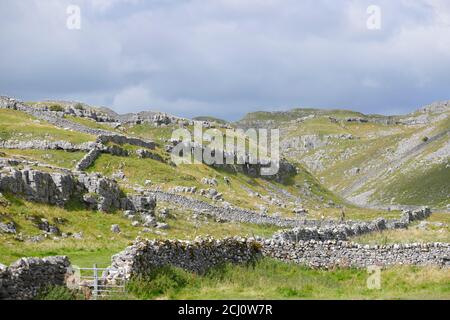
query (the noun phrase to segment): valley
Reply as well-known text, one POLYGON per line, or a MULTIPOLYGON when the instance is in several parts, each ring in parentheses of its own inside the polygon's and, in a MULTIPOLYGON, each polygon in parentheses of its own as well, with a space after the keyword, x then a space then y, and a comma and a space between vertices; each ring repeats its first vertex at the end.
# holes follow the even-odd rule
MULTIPOLYGON (((321 279, 333 274, 345 273, 345 298, 383 296, 350 288, 351 279, 362 281, 360 268, 379 263, 391 277, 398 277, 399 265, 413 265, 418 274, 427 273, 428 266, 435 271, 422 284, 440 288, 432 294, 439 298, 449 298, 450 264, 450 102, 443 102, 424 107, 409 115, 395 116, 370 115, 344 110, 298 109, 282 112, 255 112, 234 123, 210 117, 199 117, 193 120, 158 112, 144 112, 120 115, 109 109, 90 106, 82 103, 61 101, 23 102, 7 97, 0 97, 0 263, 6 266, 23 257, 67 256, 73 265, 109 267, 113 256, 136 245, 153 259, 152 246, 162 246, 168 255, 167 266, 178 268, 190 264, 197 265, 196 257, 174 254, 170 241, 187 240, 195 248, 199 239, 233 239, 217 249, 221 252, 235 251, 235 243, 245 242, 248 246, 249 260, 258 259, 256 274, 267 278, 267 270, 273 268, 287 274, 286 282, 291 272, 301 274, 311 281, 287 286, 277 274, 270 280, 276 288, 261 296, 257 294, 258 286, 238 294, 244 279, 239 284, 234 283, 223 296, 261 298, 302 298, 323 297, 321 292, 308 288, 320 282, 325 291, 331 290, 321 279), (284 164, 276 177, 260 176, 257 170, 240 165, 173 164, 170 152, 179 142, 172 140, 172 132, 179 127, 191 130, 198 121, 207 128, 225 129, 274 128, 280 129, 280 149, 284 164), (315 271, 336 268, 327 276, 315 271), (163 242, 148 243, 146 239, 163 242)), ((224 278, 214 279, 187 280, 180 288, 173 287, 144 297, 204 297, 200 295, 188 295, 189 285, 211 285, 211 294, 216 297, 224 278)), ((238 272, 248 273, 250 266, 232 266, 234 258, 217 258, 221 263, 211 266, 214 274, 224 261, 228 268, 224 272, 237 282, 238 272)), ((424 292, 416 288, 404 296, 390 287, 385 296, 409 297, 424 292)), ((132 281, 133 298, 143 297, 139 288, 140 284, 132 281)), ((161 272, 183 272, 182 278, 190 278, 195 268, 182 271, 172 270, 161 272)), ((142 265, 136 274, 151 267, 142 265)))

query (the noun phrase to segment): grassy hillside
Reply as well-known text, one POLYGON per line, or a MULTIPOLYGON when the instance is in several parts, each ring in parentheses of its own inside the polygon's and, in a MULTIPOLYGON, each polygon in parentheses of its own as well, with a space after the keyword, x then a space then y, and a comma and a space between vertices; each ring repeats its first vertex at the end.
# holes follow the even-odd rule
MULTIPOLYGON (((104 266, 108 266, 112 255, 122 250, 139 236, 150 238, 193 239, 197 236, 211 235, 219 238, 238 235, 243 236, 250 236, 254 235, 269 236, 278 229, 272 226, 229 223, 219 223, 212 219, 198 221, 191 218, 193 213, 183 210, 171 209, 171 215, 166 222, 171 228, 161 233, 143 233, 143 227, 131 227, 131 222, 123 216, 121 212, 109 214, 88 210, 77 202, 70 203, 66 208, 64 208, 29 202, 11 195, 5 195, 6 200, 11 204, 6 207, 0 206, 0 222, 14 222, 18 231, 18 235, 12 235, 0 234, 0 263, 8 264, 24 256, 34 256, 67 255, 75 265, 89 266, 95 263, 104 266), (46 219, 51 223, 57 225, 62 233, 66 233, 70 237, 66 238, 49 236, 38 242, 32 242, 30 238, 43 234, 34 224, 33 220, 42 218, 46 219), (112 224, 118 224, 121 230, 119 234, 112 233, 110 229, 112 224), (71 235, 82 232, 82 239, 74 239, 71 235), (61 224, 55 221, 64 221, 61 224)), ((159 206, 171 205, 160 203, 159 206)))
POLYGON ((376 193, 372 197, 372 199, 379 199, 382 201, 389 201, 410 205, 422 205, 425 203, 432 203, 436 206, 444 208, 450 203, 450 164, 438 164, 424 170, 417 169, 412 175, 412 172, 399 173, 392 179, 387 180, 383 188, 378 189, 376 193))
MULTIPOLYGON (((236 206, 256 211, 267 210, 267 214, 294 217, 293 209, 300 205, 308 210, 307 218, 315 219, 330 218, 339 219, 344 207, 347 219, 364 220, 380 217, 397 218, 401 212, 370 209, 350 203, 347 199, 367 192, 367 202, 393 204, 430 205, 443 208, 450 203, 450 174, 447 148, 449 140, 446 134, 450 126, 449 119, 437 114, 431 116, 440 118, 426 125, 385 124, 383 116, 367 116, 356 112, 341 110, 296 109, 289 112, 257 113, 248 115, 242 123, 258 122, 264 126, 280 126, 283 142, 305 136, 312 136, 312 143, 306 146, 302 141, 282 149, 283 153, 297 169, 297 174, 282 183, 203 165, 173 165, 165 148, 175 126, 156 127, 150 124, 126 125, 114 131, 156 141, 156 150, 147 150, 159 156, 162 160, 142 159, 135 154, 138 147, 127 145, 120 146, 131 153, 127 157, 102 154, 87 171, 113 177, 120 172, 126 177, 117 181, 124 191, 130 191, 135 187, 159 188, 166 191, 176 186, 196 187, 200 189, 212 188, 202 183, 203 178, 216 178, 219 185, 212 187, 222 194, 224 201, 236 206), (365 118, 370 122, 347 122, 347 117, 365 118)), ((280 228, 272 226, 217 221, 211 218, 193 217, 196 213, 169 203, 159 202, 157 209, 169 208, 170 214, 167 219, 157 218, 170 226, 165 230, 136 227, 120 211, 107 214, 87 209, 80 201, 73 200, 64 208, 29 202, 15 195, 5 194, 0 200, 0 222, 14 222, 18 231, 17 235, 0 234, 0 263, 8 264, 24 256, 68 255, 74 265, 88 267, 95 263, 101 266, 108 266, 112 255, 122 250, 138 237, 149 238, 193 239, 198 236, 210 235, 219 238, 236 235, 269 237, 280 228), (55 236, 43 234, 35 225, 38 219, 45 219, 59 228, 63 234, 55 236), (110 232, 113 224, 119 225, 121 233, 110 232)), ((386 269, 382 274, 382 290, 374 291, 366 289, 367 273, 363 270, 336 270, 321 271, 265 259, 253 265, 241 266, 224 266, 202 276, 170 268, 157 271, 147 278, 136 280, 129 284, 128 299, 173 298, 188 299, 256 298, 290 299, 331 298, 433 298, 450 299, 450 271, 433 268, 399 267, 386 269)), ((58 140, 76 143, 94 141, 96 137, 59 128, 18 111, 0 109, 0 140, 58 140)), ((358 242, 374 244, 409 242, 450 241, 449 214, 433 214, 426 225, 416 223, 408 229, 376 233, 357 238, 358 242)), ((33 160, 63 168, 72 168, 84 156, 85 152, 67 152, 60 150, 6 150, 0 150, 0 156, 33 160)), ((107 125, 86 119, 67 117, 65 118, 92 128, 111 130, 107 125)), ((221 204, 198 194, 186 195, 210 203, 221 204)))
POLYGON ((362 113, 346 110, 329 110, 325 109, 303 108, 298 108, 287 111, 279 111, 269 112, 265 111, 253 112, 248 114, 241 120, 237 123, 252 121, 266 121, 268 120, 278 122, 283 122, 292 120, 313 115, 322 116, 350 117, 356 117, 363 116, 362 113))
POLYGON ((12 139, 21 141, 36 140, 65 141, 73 143, 81 143, 95 140, 95 137, 87 134, 61 129, 54 126, 41 120, 36 119, 25 113, 19 111, 3 109, 0 109, 0 139, 3 140, 13 140, 12 139))
POLYGON ((221 124, 225 124, 228 122, 225 120, 210 116, 196 116, 198 117, 194 117, 193 120, 201 121, 205 121, 214 122, 221 124))
POLYGON ((9 157, 22 159, 29 160, 33 160, 63 168, 69 169, 73 169, 78 161, 82 159, 86 152, 67 152, 59 150, 32 150, 4 149, 0 149, 0 153, 5 157, 9 157))
MULTIPOLYGON (((22 256, 43 256, 59 254, 68 255, 75 264, 88 265, 93 263, 108 264, 111 255, 121 250, 137 237, 192 239, 200 235, 210 235, 218 237, 238 235, 253 235, 270 236, 278 229, 272 226, 239 224, 240 223, 220 223, 210 219, 204 222, 193 220, 192 213, 182 208, 173 207, 170 203, 159 203, 158 207, 170 207, 171 215, 167 222, 171 228, 161 233, 143 233, 143 227, 132 227, 131 222, 123 217, 121 212, 106 214, 88 210, 75 201, 65 208, 55 207, 29 202, 12 195, 5 195, 11 205, 0 208, 0 219, 4 222, 12 221, 17 225, 19 236, 0 234, 0 254, 2 263, 9 263, 22 256), (60 217, 65 222, 58 226, 68 237, 44 238, 37 242, 32 242, 31 238, 42 234, 31 221, 36 218, 44 218, 51 222, 60 217), (117 223, 123 231, 119 234, 111 233, 110 226, 117 223), (75 239, 70 236, 82 232, 82 239, 75 239)), ((225 171, 204 165, 181 165, 177 167, 170 164, 168 154, 161 148, 173 128, 169 127, 158 128, 147 125, 137 125, 124 128, 127 133, 146 138, 160 139, 159 147, 152 151, 166 160, 139 159, 135 153, 137 147, 127 145, 121 146, 131 152, 129 157, 121 157, 103 153, 88 171, 99 172, 111 177, 120 170, 124 172, 126 179, 118 182, 124 190, 129 190, 134 186, 143 186, 146 180, 151 180, 151 187, 158 187, 167 190, 175 186, 195 186, 200 189, 210 187, 200 183, 203 177, 216 178, 218 182, 217 191, 223 194, 224 200, 236 206, 258 211, 263 207, 267 208, 269 214, 277 213, 287 217, 294 217, 292 210, 299 202, 309 210, 308 217, 319 219, 323 217, 339 218, 341 209, 333 205, 346 205, 348 219, 372 219, 379 216, 397 216, 398 212, 387 213, 377 210, 363 209, 346 204, 345 200, 329 191, 320 181, 299 163, 294 163, 298 169, 298 174, 292 179, 283 184, 260 178, 250 177, 242 173, 225 171), (270 201, 273 197, 288 205, 283 207, 270 201), (230 179, 230 184, 225 183, 224 176, 230 179), (331 202, 331 206, 325 205, 331 202)), ((7 138, 26 136, 29 138, 70 141, 78 143, 96 139, 93 137, 60 129, 32 118, 21 112, 9 110, 0 110, 0 122, 6 126, 1 128, 7 133, 7 138)), ((71 168, 84 156, 84 152, 67 152, 60 150, 0 150, 2 156, 32 160, 65 168, 71 168)), ((191 195, 203 201, 212 202, 212 200, 196 195, 191 195)), ((93 123, 93 127, 99 127, 94 122, 84 119, 82 124, 93 123)))
POLYGON ((438 208, 445 208, 450 202, 448 176, 450 172, 448 164, 449 154, 450 110, 427 112, 421 111, 405 116, 388 117, 368 115, 342 110, 295 109, 287 112, 258 112, 247 115, 238 125, 246 126, 256 123, 261 127, 267 126, 279 128, 281 132, 283 153, 289 160, 299 162, 318 179, 323 186, 350 200, 363 205, 383 204, 416 205, 428 205, 438 208), (418 124, 409 124, 412 118, 418 124), (362 122, 357 119, 363 119, 368 122, 362 122))

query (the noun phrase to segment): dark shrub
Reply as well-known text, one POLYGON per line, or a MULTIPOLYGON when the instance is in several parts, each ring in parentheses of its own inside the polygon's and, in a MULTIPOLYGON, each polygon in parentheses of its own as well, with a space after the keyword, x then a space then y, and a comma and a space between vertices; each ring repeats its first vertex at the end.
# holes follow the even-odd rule
POLYGON ((52 105, 50 107, 50 111, 58 112, 62 112, 64 110, 63 107, 57 104, 52 105))
POLYGON ((178 268, 166 266, 168 267, 160 267, 155 269, 143 276, 134 277, 127 285, 127 291, 133 294, 140 299, 151 299, 157 296, 163 295, 181 289, 189 284, 192 275, 190 273, 178 268))
POLYGON ((35 300, 76 300, 77 298, 75 292, 71 290, 64 286, 51 286, 53 287, 48 287, 40 291, 36 297, 35 296, 35 300))

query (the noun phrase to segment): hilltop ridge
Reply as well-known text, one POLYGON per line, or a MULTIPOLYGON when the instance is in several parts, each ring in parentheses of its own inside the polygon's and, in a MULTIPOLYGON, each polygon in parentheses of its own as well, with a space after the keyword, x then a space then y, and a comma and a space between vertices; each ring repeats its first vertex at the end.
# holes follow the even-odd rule
POLYGON ((450 201, 450 132, 450 101, 444 101, 430 104, 406 115, 387 116, 379 115, 367 115, 357 112, 345 110, 295 109, 289 111, 257 112, 249 114, 235 124, 244 127, 280 128, 282 140, 281 145, 283 154, 289 159, 299 161, 328 188, 336 192, 353 203, 364 206, 391 208, 407 205, 421 205, 426 202, 444 209, 449 209, 450 201))

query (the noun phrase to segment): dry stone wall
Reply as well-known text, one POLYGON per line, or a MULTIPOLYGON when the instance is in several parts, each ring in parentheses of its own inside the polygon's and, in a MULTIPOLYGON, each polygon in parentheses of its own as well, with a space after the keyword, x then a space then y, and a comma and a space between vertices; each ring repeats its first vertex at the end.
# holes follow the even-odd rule
POLYGON ((0 300, 8 299, 13 300, 22 300, 34 298, 40 291, 52 286, 61 286, 65 285, 65 279, 69 272, 70 263, 67 257, 59 256, 58 257, 36 258, 23 258, 10 265, 9 267, 0 267, 0 300))
POLYGON ((264 256, 288 262, 292 262, 314 268, 352 267, 357 268, 364 268, 371 265, 387 266, 398 265, 409 265, 450 267, 450 244, 446 243, 404 244, 398 244, 374 246, 365 245, 349 242, 332 240, 326 241, 303 241, 295 242, 270 239, 241 238, 236 237, 217 240, 210 238, 191 241, 169 240, 137 240, 134 244, 112 258, 111 272, 107 276, 108 281, 113 282, 118 280, 129 279, 134 276, 143 275, 155 268, 167 265, 173 266, 198 273, 203 273, 213 267, 226 263, 245 263, 254 261, 264 256))
POLYGON ((411 211, 412 210, 405 210, 399 219, 395 219, 387 220, 383 218, 378 218, 372 221, 366 222, 353 222, 330 224, 323 226, 302 226, 289 230, 285 230, 278 232, 273 236, 275 239, 291 241, 300 241, 315 240, 319 241, 330 240, 346 240, 350 237, 363 235, 369 233, 392 229, 403 229, 408 227, 411 222, 426 219, 432 214, 429 208, 423 208, 423 209, 411 211))
POLYGON ((294 228, 287 230, 283 230, 275 234, 274 238, 282 240, 298 241, 301 240, 329 240, 333 239, 340 240, 345 240, 350 237, 372 232, 381 231, 387 229, 392 229, 407 228, 410 222, 425 219, 431 214, 430 208, 425 208, 413 211, 409 210, 404 211, 399 219, 394 219, 388 220, 380 218, 367 222, 359 221, 361 222, 352 221, 342 222, 334 220, 325 220, 285 218, 279 217, 231 206, 220 206, 186 196, 170 192, 155 190, 147 192, 155 197, 156 201, 172 203, 193 211, 225 221, 232 221, 257 224, 268 224, 278 226, 284 228, 294 228))
MULTIPOLYGON (((364 268, 374 265, 382 267, 398 265, 434 266, 445 268, 450 268, 450 243, 423 243, 378 245, 372 246, 337 240, 319 241, 312 240, 295 242, 270 239, 266 240, 262 239, 234 237, 218 240, 212 238, 198 239, 191 241, 169 240, 137 240, 134 244, 112 257, 111 269, 102 276, 103 280, 110 283, 128 280, 134 276, 144 275, 156 268, 164 266, 174 266, 196 273, 203 274, 211 268, 228 263, 237 264, 253 262, 264 256, 313 268, 321 268, 328 269, 337 267, 346 268, 364 268)), ((0 299, 32 299, 42 290, 51 286, 61 286, 65 285, 66 280, 72 273, 69 260, 65 257, 49 257, 40 259, 36 258, 22 258, 8 267, 0 265, 0 299)))
POLYGON ((182 268, 186 270, 202 274, 212 267, 218 266, 227 263, 246 263, 252 261, 260 256, 260 248, 258 243, 252 239, 238 238, 229 238, 218 240, 210 238, 205 239, 197 239, 193 241, 169 240, 138 240, 131 246, 127 248, 122 252, 112 257, 112 263, 111 268, 115 270, 121 270, 118 272, 111 272, 108 276, 109 281, 113 281, 116 279, 129 279, 133 276, 142 275, 147 273, 154 268, 168 265, 182 268))
POLYGON ((259 224, 269 224, 284 227, 295 227, 305 222, 295 219, 288 219, 272 216, 234 207, 222 207, 210 204, 206 202, 176 194, 162 191, 150 191, 149 194, 153 195, 156 199, 156 201, 167 202, 179 205, 182 207, 195 211, 201 214, 209 215, 224 221, 232 221, 259 224))
POLYGON ((79 171, 83 171, 90 167, 100 155, 101 154, 101 150, 95 148, 91 150, 76 164, 75 169, 75 170, 79 171))
POLYGON ((287 262, 292 262, 314 268, 352 267, 359 268, 364 268, 371 265, 387 266, 398 265, 438 266, 445 267, 450 267, 450 244, 446 243, 422 243, 381 245, 371 246, 348 242, 332 240, 326 241, 314 241, 316 240, 294 242, 290 241, 280 241, 272 239, 263 242, 262 251, 263 255, 281 260, 287 262))
POLYGON ((150 141, 145 141, 141 139, 136 138, 128 137, 121 135, 109 133, 109 134, 105 135, 101 135, 97 138, 97 142, 104 144, 110 142, 122 145, 124 144, 128 144, 140 147, 142 147, 150 149, 154 149, 156 145, 155 144, 154 142, 150 141))
POLYGON ((71 152, 80 151, 89 151, 94 148, 98 148, 100 147, 97 143, 93 142, 89 142, 80 144, 73 144, 69 142, 65 141, 57 141, 35 140, 20 141, 18 140, 8 140, 4 141, 0 141, 0 148, 5 149, 12 149, 27 150, 31 149, 40 150, 62 150, 71 152))

